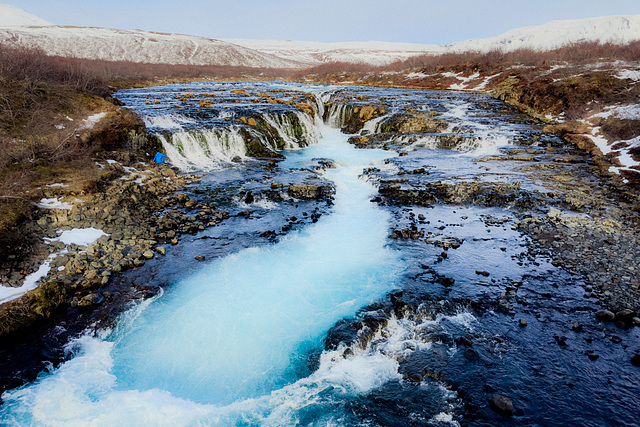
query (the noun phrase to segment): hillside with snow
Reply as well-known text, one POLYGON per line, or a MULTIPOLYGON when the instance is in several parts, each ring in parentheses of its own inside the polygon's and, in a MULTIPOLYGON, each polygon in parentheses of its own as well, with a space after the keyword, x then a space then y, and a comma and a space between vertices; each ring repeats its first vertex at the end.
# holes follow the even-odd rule
POLYGON ((299 68, 309 66, 310 64, 271 55, 219 40, 193 36, 159 33, 137 30, 121 30, 101 28, 48 26, 38 27, 23 27, 0 27, 0 43, 15 46, 23 46, 31 48, 40 48, 50 55, 113 61, 128 61, 144 63, 198 65, 223 65, 253 67, 288 68, 299 68))
POLYGON ((536 50, 551 50, 571 43, 589 41, 611 42, 618 44, 626 43, 640 39, 640 15, 619 15, 576 20, 566 20, 552 21, 543 25, 517 28, 494 37, 456 42, 443 46, 449 51, 459 52, 466 51, 479 51, 484 52, 496 49, 510 51, 522 48, 530 48, 536 50))
POLYGON ((0 4, 0 27, 29 26, 47 26, 52 24, 38 17, 12 5, 6 4, 0 4))

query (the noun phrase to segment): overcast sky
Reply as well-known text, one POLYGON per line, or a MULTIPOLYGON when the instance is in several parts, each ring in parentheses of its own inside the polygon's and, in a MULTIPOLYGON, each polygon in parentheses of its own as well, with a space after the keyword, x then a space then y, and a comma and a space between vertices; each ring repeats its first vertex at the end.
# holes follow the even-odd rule
POLYGON ((622 14, 640 14, 640 0, 383 0, 113 0, 21 0, 8 3, 58 25, 93 26, 123 29, 138 29, 194 35, 216 38, 234 38, 321 41, 386 41, 428 44, 442 44, 474 38, 494 36, 512 28, 543 24, 551 20, 572 19, 622 14))

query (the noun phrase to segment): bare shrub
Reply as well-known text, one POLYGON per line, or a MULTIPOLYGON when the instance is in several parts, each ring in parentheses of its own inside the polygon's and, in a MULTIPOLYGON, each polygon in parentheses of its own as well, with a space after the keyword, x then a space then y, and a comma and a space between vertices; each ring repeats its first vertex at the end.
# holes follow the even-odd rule
POLYGON ((608 118, 601 126, 601 130, 609 140, 613 141, 628 140, 632 139, 640 135, 640 120, 621 119, 615 118, 608 118))

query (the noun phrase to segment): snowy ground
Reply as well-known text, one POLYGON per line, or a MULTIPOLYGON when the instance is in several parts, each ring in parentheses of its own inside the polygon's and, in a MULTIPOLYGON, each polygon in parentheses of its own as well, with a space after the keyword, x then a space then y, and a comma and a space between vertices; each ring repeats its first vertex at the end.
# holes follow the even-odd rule
MULTIPOLYGON (((27 276, 20 287, 10 287, 0 285, 0 304, 13 300, 38 287, 44 277, 45 278, 50 271, 50 265, 53 259, 66 253, 66 248, 58 252, 51 254, 42 264, 38 270, 27 276)), ((93 228, 86 228, 82 229, 58 230, 58 236, 52 239, 44 238, 45 243, 50 244, 56 242, 60 242, 67 246, 74 244, 82 248, 86 248, 95 242, 103 235, 107 235, 104 231, 93 228)), ((44 198, 36 205, 41 209, 61 209, 68 210, 72 209, 74 203, 81 203, 82 201, 76 199, 72 200, 62 200, 59 198, 44 198)), ((128 167, 124 167, 125 171, 128 174, 120 179, 132 180, 141 185, 146 177, 145 175, 147 164, 140 162, 141 168, 128 167)), ((105 115, 99 114, 90 117, 84 121, 85 125, 94 126, 105 115)), ((67 187, 62 183, 55 183, 47 187, 67 187)), ((114 160, 105 160, 109 164, 117 164, 118 162, 114 160)), ((105 166, 98 163, 101 168, 105 166)))
MULTIPOLYGON (((37 271, 26 277, 21 287, 14 288, 10 287, 0 286, 0 304, 7 302, 22 296, 29 291, 34 289, 40 284, 39 281, 49 273, 51 261, 58 256, 65 253, 66 249, 50 255, 44 262, 37 271)), ((74 229, 62 231, 58 237, 53 239, 44 239, 49 243, 59 241, 67 245, 74 244, 85 248, 94 243, 97 239, 106 234, 101 230, 93 228, 85 229, 74 229)))

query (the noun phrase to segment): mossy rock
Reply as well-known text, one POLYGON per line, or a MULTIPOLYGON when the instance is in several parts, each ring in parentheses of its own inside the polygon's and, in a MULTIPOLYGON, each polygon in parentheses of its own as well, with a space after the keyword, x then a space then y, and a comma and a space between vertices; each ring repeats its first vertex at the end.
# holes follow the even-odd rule
POLYGON ((7 336, 15 333, 25 328, 31 327, 41 321, 49 318, 59 309, 63 307, 67 304, 67 294, 64 284, 60 282, 48 282, 29 292, 20 298, 9 302, 0 307, 0 336, 7 336))

